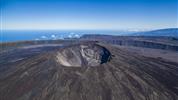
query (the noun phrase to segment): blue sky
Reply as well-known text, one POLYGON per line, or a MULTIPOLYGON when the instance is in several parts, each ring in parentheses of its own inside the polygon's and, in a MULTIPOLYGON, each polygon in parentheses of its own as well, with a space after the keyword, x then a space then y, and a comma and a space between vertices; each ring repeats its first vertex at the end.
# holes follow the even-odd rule
POLYGON ((150 29, 167 28, 178 27, 178 23, 177 18, 178 15, 177 6, 178 5, 177 0, 1 0, 0 6, 1 8, 1 29, 7 30, 10 29, 24 30, 25 29, 40 29, 44 30, 53 29, 57 30, 74 29, 104 29, 108 30, 131 29, 150 29))

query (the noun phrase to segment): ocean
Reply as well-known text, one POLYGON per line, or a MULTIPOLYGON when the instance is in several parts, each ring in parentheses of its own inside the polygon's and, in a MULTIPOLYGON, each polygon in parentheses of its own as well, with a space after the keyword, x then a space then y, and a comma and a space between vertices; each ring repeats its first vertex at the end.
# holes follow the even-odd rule
POLYGON ((88 30, 90 31, 84 30, 85 31, 81 30, 64 30, 60 31, 56 30, 24 30, 26 31, 18 30, 3 30, 2 32, 1 30, 0 38, 0 42, 13 42, 18 41, 35 40, 53 40, 57 39, 74 38, 78 38, 85 34, 97 34, 118 35, 124 34, 126 32, 116 31, 103 31, 97 30, 92 31, 88 30))

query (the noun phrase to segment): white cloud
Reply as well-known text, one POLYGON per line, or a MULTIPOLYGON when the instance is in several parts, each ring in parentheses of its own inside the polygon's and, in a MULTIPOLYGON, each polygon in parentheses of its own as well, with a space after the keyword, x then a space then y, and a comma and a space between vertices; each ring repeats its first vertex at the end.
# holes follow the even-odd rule
POLYGON ((75 34, 75 37, 77 38, 81 37, 77 34, 75 34))
POLYGON ((51 35, 51 38, 56 38, 56 36, 55 35, 51 35))
POLYGON ((72 35, 70 34, 69 33, 68 38, 72 38, 72 35))
POLYGON ((37 38, 35 40, 37 41, 41 39, 37 38))
POLYGON ((47 39, 47 36, 41 36, 42 39, 47 39))

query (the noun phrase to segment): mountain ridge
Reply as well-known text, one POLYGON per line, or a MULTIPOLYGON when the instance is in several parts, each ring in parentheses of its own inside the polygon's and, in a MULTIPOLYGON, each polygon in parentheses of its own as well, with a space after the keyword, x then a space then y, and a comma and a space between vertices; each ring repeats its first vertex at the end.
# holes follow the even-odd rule
POLYGON ((174 37, 178 37, 178 28, 168 28, 164 29, 161 29, 148 31, 142 32, 138 32, 130 34, 128 35, 137 36, 167 36, 174 37))

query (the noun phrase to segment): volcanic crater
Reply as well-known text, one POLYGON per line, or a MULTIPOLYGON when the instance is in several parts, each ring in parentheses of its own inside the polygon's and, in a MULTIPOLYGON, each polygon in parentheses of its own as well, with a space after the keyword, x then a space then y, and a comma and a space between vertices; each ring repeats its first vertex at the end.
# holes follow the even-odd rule
POLYGON ((96 66, 106 63, 111 59, 111 55, 110 51, 105 48, 105 47, 95 44, 79 44, 81 45, 70 46, 72 47, 67 47, 63 49, 58 51, 56 57, 56 61, 62 65, 68 67, 74 67, 91 66, 96 66))

